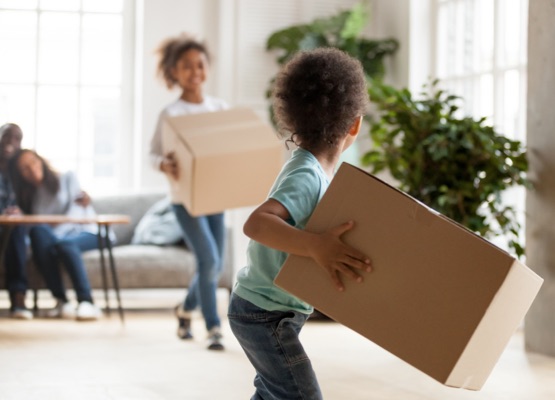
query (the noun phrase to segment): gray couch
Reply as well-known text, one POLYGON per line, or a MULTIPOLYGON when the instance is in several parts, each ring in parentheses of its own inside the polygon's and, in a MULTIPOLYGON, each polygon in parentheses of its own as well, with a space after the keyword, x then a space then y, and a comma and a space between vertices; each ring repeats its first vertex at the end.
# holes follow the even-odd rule
MULTIPOLYGON (((188 287, 195 271, 195 259, 192 253, 183 246, 136 245, 130 244, 134 230, 142 216, 154 203, 162 198, 165 194, 149 194, 110 196, 94 199, 93 205, 98 214, 125 214, 131 216, 131 224, 112 226, 117 239, 113 252, 118 273, 120 288, 181 288, 188 287)), ((83 254, 92 287, 101 288, 102 284, 100 272, 100 259, 98 251, 90 251, 83 254)), ((231 290, 233 277, 231 231, 228 229, 225 263, 219 286, 231 290)))
MULTIPOLYGON (((186 288, 190 283, 195 271, 196 265, 194 255, 184 245, 169 245, 165 246, 138 244, 130 244, 135 228, 144 214, 152 205, 165 196, 162 192, 145 194, 111 195, 93 199, 93 205, 98 214, 124 214, 130 216, 131 224, 113 225, 112 227, 117 239, 113 252, 120 289, 159 288, 186 288)), ((92 288, 103 289, 100 256, 98 249, 83 253, 83 257, 92 288)), ((228 227, 224 269, 220 278, 219 287, 227 289, 231 292, 233 280, 231 229, 228 227)), ((29 279, 29 289, 33 290, 45 288, 44 284, 30 260, 28 269, 29 279)), ((5 273, 4 268, 0 268, 0 287, 5 287, 4 278, 5 273)), ((108 288, 113 288, 113 283, 108 269, 108 288)), ((68 280, 67 288, 72 289, 71 285, 68 280)), ((107 251, 104 256, 107 262, 107 251)))

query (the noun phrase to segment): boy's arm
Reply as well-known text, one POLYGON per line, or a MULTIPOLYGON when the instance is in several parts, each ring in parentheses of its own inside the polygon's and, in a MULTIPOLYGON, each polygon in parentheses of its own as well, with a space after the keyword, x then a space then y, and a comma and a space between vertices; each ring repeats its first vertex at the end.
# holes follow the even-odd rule
POLYGON ((327 271, 338 290, 344 290, 344 286, 340 278, 340 273, 358 282, 362 282, 362 277, 355 270, 371 271, 370 261, 368 257, 345 243, 341 240, 341 236, 355 225, 352 220, 319 234, 312 233, 296 228, 286 222, 290 217, 288 210, 279 202, 273 199, 268 199, 250 215, 244 226, 244 233, 252 239, 266 246, 288 253, 312 258, 327 271))

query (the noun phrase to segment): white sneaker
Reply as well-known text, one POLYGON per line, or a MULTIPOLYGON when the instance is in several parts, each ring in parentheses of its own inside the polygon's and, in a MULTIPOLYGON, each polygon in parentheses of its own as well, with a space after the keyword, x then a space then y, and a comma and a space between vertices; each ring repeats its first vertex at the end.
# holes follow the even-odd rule
POLYGON ((86 301, 81 301, 78 306, 76 313, 76 319, 80 321, 93 320, 97 320, 102 314, 100 309, 95 305, 90 302, 86 301))
POLYGON ((14 319, 26 320, 30 320, 33 319, 33 313, 29 310, 25 308, 14 308, 14 309, 10 311, 10 317, 14 319))
POLYGON ((216 326, 212 328, 211 328, 209 332, 208 333, 208 349, 211 350, 221 351, 224 350, 224 346, 222 342, 222 336, 221 332, 220 327, 216 326))
POLYGON ((67 302, 63 302, 58 300, 56 306, 52 309, 47 311, 45 315, 50 318, 75 319, 75 308, 71 303, 67 302))

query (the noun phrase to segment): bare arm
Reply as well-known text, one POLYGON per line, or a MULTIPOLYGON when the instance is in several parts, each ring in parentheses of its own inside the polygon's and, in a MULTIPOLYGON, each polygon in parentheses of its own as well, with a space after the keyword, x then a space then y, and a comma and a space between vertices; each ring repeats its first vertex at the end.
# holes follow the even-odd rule
POLYGON ((269 199, 256 209, 249 217, 244 226, 244 233, 252 239, 266 246, 288 253, 312 258, 319 265, 327 271, 338 290, 344 290, 344 286, 339 275, 343 274, 358 282, 362 282, 362 277, 355 270, 371 271, 370 261, 368 257, 345 243, 341 240, 341 236, 355 225, 352 221, 347 222, 320 234, 312 233, 295 228, 286 222, 290 217, 286 208, 276 200, 269 199))
POLYGON ((154 167, 155 168, 177 180, 179 176, 178 162, 173 151, 166 154, 163 153, 162 136, 162 128, 163 120, 166 116, 165 111, 162 111, 159 116, 153 136, 150 145, 150 156, 151 162, 154 167))

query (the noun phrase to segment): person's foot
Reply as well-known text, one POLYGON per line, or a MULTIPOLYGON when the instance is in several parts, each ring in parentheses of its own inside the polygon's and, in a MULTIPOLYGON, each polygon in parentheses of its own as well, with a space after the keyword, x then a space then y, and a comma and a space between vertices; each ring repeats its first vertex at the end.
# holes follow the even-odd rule
POLYGON ((29 320, 33 318, 33 313, 29 310, 26 308, 16 307, 10 310, 10 318, 24 320, 29 320))
POLYGON ((97 306, 92 303, 88 301, 83 301, 79 303, 76 312, 76 319, 79 321, 87 321, 96 320, 102 315, 101 310, 97 306))
POLYGON ((46 312, 46 316, 49 318, 74 319, 76 315, 75 309, 71 303, 58 300, 54 308, 46 312))
POLYGON ((25 302, 25 292, 10 292, 11 307, 10 308, 10 318, 16 319, 29 320, 33 318, 33 313, 26 307, 25 302))
POLYGON ((208 333, 208 350, 214 350, 219 351, 224 350, 224 347, 222 343, 222 336, 220 327, 216 326, 212 328, 211 328, 209 332, 208 333))
POLYGON ((184 310, 181 304, 178 304, 175 308, 175 314, 178 320, 177 336, 181 339, 186 340, 194 338, 191 331, 191 313, 184 310))

